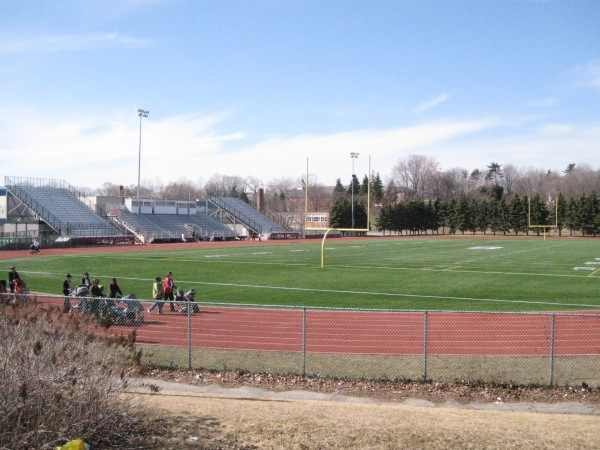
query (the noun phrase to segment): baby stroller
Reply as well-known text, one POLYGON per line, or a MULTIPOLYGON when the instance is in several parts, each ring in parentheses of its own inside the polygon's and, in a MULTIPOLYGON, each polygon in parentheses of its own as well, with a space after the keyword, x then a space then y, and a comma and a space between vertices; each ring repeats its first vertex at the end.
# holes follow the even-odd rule
POLYGON ((84 312, 88 312, 88 303, 86 299, 89 294, 89 286, 84 284, 80 284, 75 288, 70 290, 70 295, 73 297, 84 297, 71 309, 84 312))
POLYGON ((111 315, 115 325, 133 325, 137 326, 142 324, 144 320, 144 309, 141 303, 134 294, 131 294, 120 298, 120 303, 125 306, 114 305, 110 307, 111 311, 111 315))
POLYGON ((14 290, 15 294, 29 294, 29 291, 25 283, 22 279, 18 278, 16 278, 14 283, 14 290))
POLYGON ((192 303, 195 301, 195 297, 196 293, 195 289, 192 289, 187 292, 184 292, 183 289, 178 289, 177 294, 175 297, 175 302, 181 302, 179 308, 179 312, 186 313, 188 312, 188 302, 192 302, 191 306, 192 310, 192 313, 199 313, 200 311, 199 305, 192 303))
POLYGON ((36 240, 34 240, 32 244, 30 246, 30 254, 40 254, 40 242, 36 240))

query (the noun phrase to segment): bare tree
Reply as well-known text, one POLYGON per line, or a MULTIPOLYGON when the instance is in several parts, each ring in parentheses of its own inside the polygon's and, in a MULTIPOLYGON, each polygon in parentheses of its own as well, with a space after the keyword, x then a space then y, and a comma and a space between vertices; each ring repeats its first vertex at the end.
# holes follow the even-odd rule
POLYGON ((409 155, 407 159, 399 161, 393 169, 393 180, 410 195, 422 198, 427 197, 429 187, 438 171, 438 163, 430 157, 423 155, 409 155))
POLYGON ((570 169, 562 178, 564 192, 567 197, 579 197, 582 195, 591 191, 600 191, 600 171, 594 169, 587 164, 581 164, 579 165, 570 167, 570 169))
POLYGON ((206 183, 204 187, 205 192, 208 197, 214 196, 233 197, 238 197, 245 192, 246 181, 242 177, 225 175, 215 174, 206 183))
POLYGON ((246 180, 246 187, 249 192, 250 193, 252 198, 251 203, 252 205, 256 206, 256 199, 257 193, 260 188, 264 186, 264 184, 261 179, 258 178, 253 176, 248 176, 246 180))
MULTIPOLYGON (((309 174, 308 199, 308 210, 313 211, 321 211, 324 209, 330 209, 332 205, 332 191, 327 189, 326 186, 318 181, 318 177, 314 174, 309 174)), ((306 185, 306 176, 304 175, 299 179, 300 186, 304 189, 306 185)))
POLYGON ((184 179, 180 179, 179 181, 171 183, 165 187, 162 194, 164 199, 177 200, 195 200, 200 197, 200 189, 192 182, 188 180, 184 179))

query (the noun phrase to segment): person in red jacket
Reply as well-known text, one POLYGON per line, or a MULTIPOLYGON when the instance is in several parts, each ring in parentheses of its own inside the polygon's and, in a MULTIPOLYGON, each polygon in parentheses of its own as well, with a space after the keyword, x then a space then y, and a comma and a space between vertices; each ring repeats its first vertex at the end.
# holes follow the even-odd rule
POLYGON ((176 288, 175 284, 172 277, 172 272, 168 272, 163 283, 164 299, 166 302, 168 299, 170 306, 170 310, 171 312, 175 311, 174 303, 174 292, 176 288))

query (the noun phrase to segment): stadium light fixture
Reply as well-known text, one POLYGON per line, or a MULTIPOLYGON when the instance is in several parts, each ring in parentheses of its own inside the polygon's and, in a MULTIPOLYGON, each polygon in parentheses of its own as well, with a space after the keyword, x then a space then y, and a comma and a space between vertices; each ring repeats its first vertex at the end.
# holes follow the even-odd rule
POLYGON ((140 119, 139 138, 138 164, 138 179, 137 194, 138 214, 141 214, 140 193, 140 186, 141 164, 141 147, 142 125, 142 118, 147 118, 149 114, 149 111, 141 109, 138 109, 138 115, 140 119))
POLYGON ((354 179, 355 175, 354 170, 354 160, 359 157, 359 153, 355 152, 351 152, 352 166, 351 189, 351 228, 353 229, 355 228, 354 211, 354 179))

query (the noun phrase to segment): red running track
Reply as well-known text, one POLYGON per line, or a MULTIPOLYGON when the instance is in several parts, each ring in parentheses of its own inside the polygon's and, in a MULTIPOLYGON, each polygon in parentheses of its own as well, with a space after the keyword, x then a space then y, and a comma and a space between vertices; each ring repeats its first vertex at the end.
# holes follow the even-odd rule
MULTIPOLYGON (((548 356, 553 352, 555 356, 578 355, 600 355, 600 314, 537 314, 515 313, 407 312, 338 311, 332 310, 306 310, 306 320, 303 310, 200 306, 202 311, 191 316, 191 343, 194 348, 291 352, 302 353, 305 335, 307 353, 390 355, 423 355, 425 350, 425 329, 427 329, 427 355, 483 355, 548 356), (551 342, 554 334, 554 350, 551 342)), ((125 334, 136 329, 137 343, 184 347, 188 347, 188 317, 186 313, 171 312, 165 303, 163 315, 145 313, 144 323, 140 326, 112 326, 109 331, 125 334)), ((43 298, 44 302, 62 305, 62 297, 43 298)))

